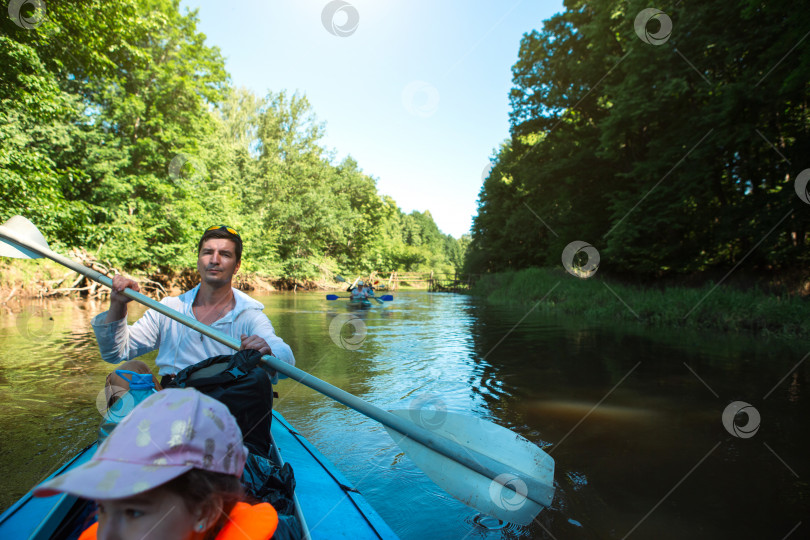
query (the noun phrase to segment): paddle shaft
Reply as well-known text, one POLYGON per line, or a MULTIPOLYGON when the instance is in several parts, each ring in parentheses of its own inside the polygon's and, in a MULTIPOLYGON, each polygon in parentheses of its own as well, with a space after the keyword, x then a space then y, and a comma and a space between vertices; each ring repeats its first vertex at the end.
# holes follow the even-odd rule
MULTIPOLYGON (((512 471, 511 467, 489 457, 437 436, 414 423, 408 422, 357 397, 284 362, 273 356, 265 355, 261 360, 264 368, 270 371, 274 370, 339 402, 466 467, 493 480, 498 479, 501 484, 514 491, 514 486, 510 485, 508 475, 503 474, 505 470, 512 471)), ((240 350, 241 341, 170 308, 138 292, 127 288, 121 293, 128 297, 235 350, 240 350)), ((56 253, 51 250, 23 239, 5 227, 0 226, 0 235, 21 247, 50 259, 108 287, 113 287, 111 278, 56 253)), ((550 501, 534 501, 544 506, 548 506, 550 501)), ((519 472, 514 471, 514 475, 522 477, 519 472)), ((532 479, 528 478, 526 483, 531 483, 532 479)), ((529 488, 529 493, 535 492, 529 488)))

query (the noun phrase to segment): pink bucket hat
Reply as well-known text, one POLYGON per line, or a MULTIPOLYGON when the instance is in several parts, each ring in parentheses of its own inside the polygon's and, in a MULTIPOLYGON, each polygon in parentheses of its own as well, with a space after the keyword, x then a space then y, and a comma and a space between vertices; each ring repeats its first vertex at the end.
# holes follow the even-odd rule
POLYGON ((224 404, 193 389, 166 389, 152 395, 137 406, 117 426, 87 463, 43 483, 34 490, 35 496, 48 496, 63 492, 90 499, 116 499, 126 497, 152 489, 180 476, 193 468, 241 477, 248 451, 242 444, 242 434, 234 418, 224 404))

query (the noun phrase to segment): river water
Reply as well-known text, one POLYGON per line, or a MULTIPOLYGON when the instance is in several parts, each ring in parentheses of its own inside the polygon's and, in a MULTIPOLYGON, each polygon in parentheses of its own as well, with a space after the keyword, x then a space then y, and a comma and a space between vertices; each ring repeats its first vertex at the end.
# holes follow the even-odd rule
MULTIPOLYGON (((441 293, 403 292, 391 303, 362 311, 350 311, 343 300, 328 302, 322 293, 282 293, 258 297, 280 336, 292 346, 300 368, 384 409, 405 409, 417 403, 484 418, 512 430, 545 449, 556 460, 554 502, 530 525, 488 529, 476 519, 477 513, 444 493, 416 468, 377 423, 291 380, 280 381, 275 407, 347 476, 402 539, 599 538, 806 538, 810 529, 810 404, 807 393, 809 343, 776 341, 744 336, 617 326, 612 320, 598 323, 548 317, 523 306, 492 305, 469 296, 441 293)), ((110 366, 101 361, 89 320, 107 306, 93 301, 68 300, 13 302, 0 307, 0 504, 4 509, 94 438, 101 417, 95 405, 110 366)), ((133 304, 129 318, 134 321, 144 308, 133 304)))

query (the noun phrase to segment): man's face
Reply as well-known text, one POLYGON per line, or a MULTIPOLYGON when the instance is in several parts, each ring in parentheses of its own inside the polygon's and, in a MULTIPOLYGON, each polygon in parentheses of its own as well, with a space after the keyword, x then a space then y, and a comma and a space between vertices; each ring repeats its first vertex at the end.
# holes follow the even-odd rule
POLYGON ((197 269, 203 282, 216 287, 223 286, 231 283, 232 276, 238 271, 240 264, 236 259, 235 242, 229 239, 219 238, 210 238, 203 243, 198 256, 197 269))

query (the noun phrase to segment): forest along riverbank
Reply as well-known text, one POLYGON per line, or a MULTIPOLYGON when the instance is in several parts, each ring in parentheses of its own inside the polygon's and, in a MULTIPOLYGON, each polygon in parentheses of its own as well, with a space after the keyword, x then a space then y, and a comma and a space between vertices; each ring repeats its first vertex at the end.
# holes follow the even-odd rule
POLYGON ((531 268, 513 272, 503 272, 483 275, 471 290, 472 294, 496 303, 536 305, 535 309, 540 313, 582 316, 590 320, 635 322, 656 327, 707 329, 750 332, 759 335, 806 339, 810 338, 810 299, 799 294, 781 293, 767 293, 757 288, 742 290, 725 285, 716 285, 710 282, 701 287, 670 286, 658 288, 611 282, 597 275, 587 279, 575 277, 560 269, 531 268))
MULTIPOLYGON (((17 260, 10 262, 0 261, 0 305, 15 299, 72 296, 79 296, 87 298, 102 298, 107 296, 107 289, 60 265, 46 260, 17 260)), ((67 255, 106 275, 121 273, 131 276, 138 281, 144 294, 159 299, 167 295, 177 295, 194 287, 199 280, 196 269, 190 268, 175 272, 137 273, 130 274, 113 269, 97 262, 84 259, 79 252, 74 250, 67 255)), ((336 290, 345 289, 346 285, 326 276, 316 279, 300 280, 267 276, 253 272, 239 272, 234 277, 234 286, 240 290, 254 291, 260 294, 277 291, 320 290, 336 290)))

